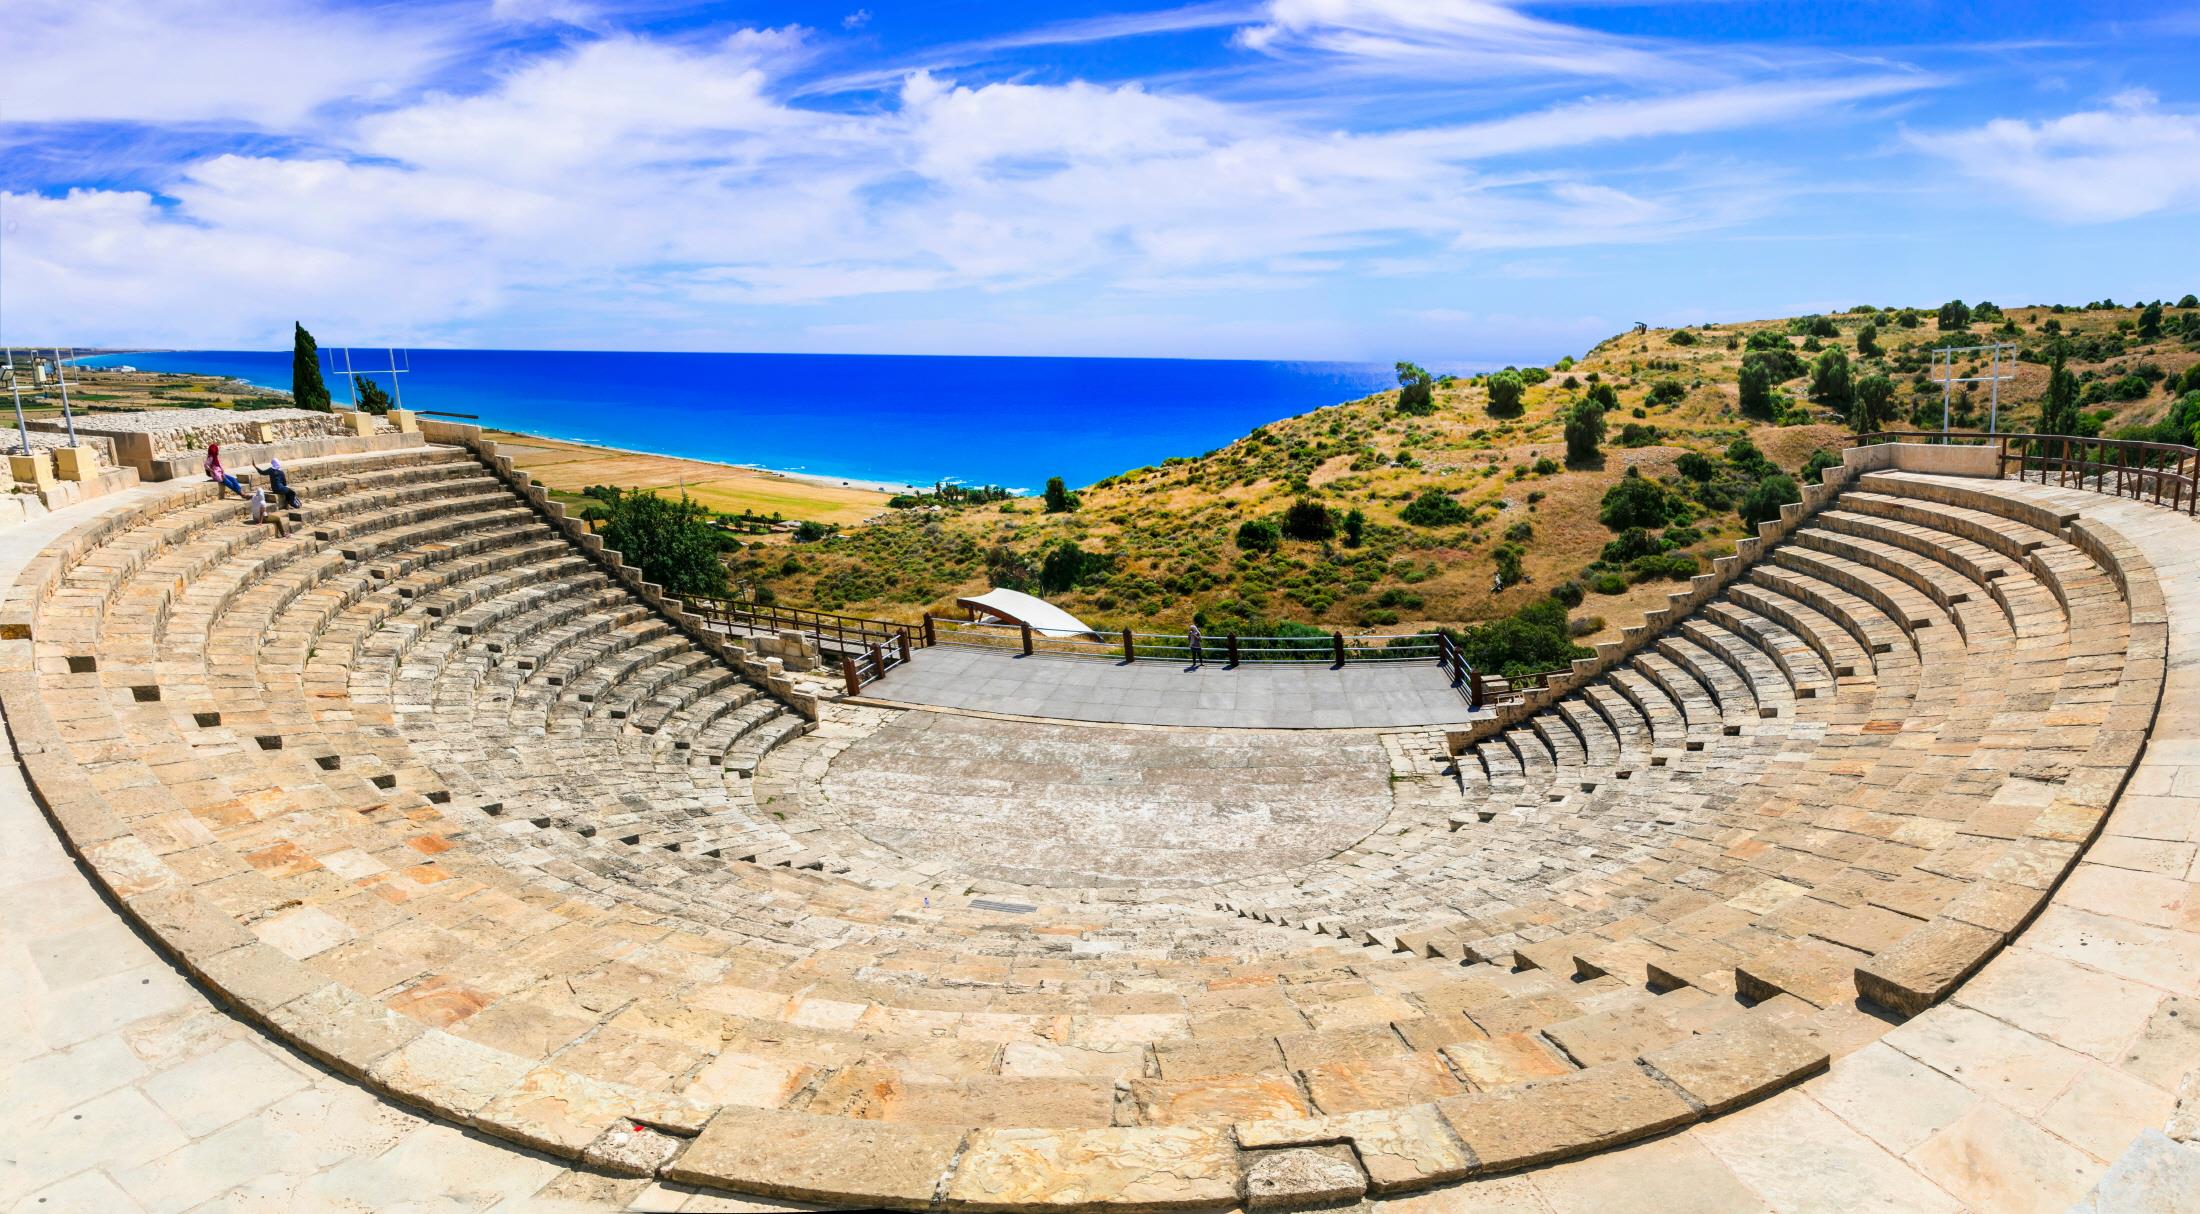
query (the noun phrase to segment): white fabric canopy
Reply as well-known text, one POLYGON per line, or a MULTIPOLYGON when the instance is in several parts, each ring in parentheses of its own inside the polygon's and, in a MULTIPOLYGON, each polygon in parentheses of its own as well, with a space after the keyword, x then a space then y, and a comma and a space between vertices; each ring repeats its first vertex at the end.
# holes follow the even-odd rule
POLYGON ((1095 631, 1062 609, 1033 596, 1009 589, 995 588, 982 595, 958 599, 959 605, 1011 623, 1029 624, 1035 633, 1050 637, 1098 636, 1095 631))

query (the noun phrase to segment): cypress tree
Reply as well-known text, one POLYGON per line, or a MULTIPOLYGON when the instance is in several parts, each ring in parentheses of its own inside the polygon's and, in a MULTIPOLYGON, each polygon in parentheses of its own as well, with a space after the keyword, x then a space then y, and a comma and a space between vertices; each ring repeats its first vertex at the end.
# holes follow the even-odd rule
POLYGON ((293 389, 293 402, 298 408, 329 412, 332 407, 330 394, 325 386, 319 367, 317 342, 299 323, 294 322, 293 389))

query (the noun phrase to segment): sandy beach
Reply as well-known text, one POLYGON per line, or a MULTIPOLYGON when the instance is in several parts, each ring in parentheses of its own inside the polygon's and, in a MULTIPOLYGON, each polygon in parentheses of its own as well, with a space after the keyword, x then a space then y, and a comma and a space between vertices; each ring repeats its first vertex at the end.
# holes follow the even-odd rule
POLYGON ((885 510, 890 496, 906 488, 848 479, 816 477, 757 468, 576 443, 502 430, 488 430, 501 449, 519 467, 554 491, 578 492, 594 484, 685 492, 712 510, 843 524, 859 523, 885 510))

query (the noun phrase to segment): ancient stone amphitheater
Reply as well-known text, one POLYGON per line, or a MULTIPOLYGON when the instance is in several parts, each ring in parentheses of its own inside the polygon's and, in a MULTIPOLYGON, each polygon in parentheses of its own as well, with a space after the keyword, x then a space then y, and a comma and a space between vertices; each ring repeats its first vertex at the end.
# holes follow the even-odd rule
POLYGON ((2199 818, 2195 521, 2167 508, 2076 489, 1945 474, 1945 449, 1862 449, 1779 522, 1565 682, 1463 730, 1202 730, 1077 724, 852 702, 705 628, 608 554, 473 433, 451 427, 427 442, 298 463, 308 508, 281 533, 195 483, 152 485, 86 504, 16 547, 0 616, 0 706, 37 805, 114 907, 237 1019, 347 1083, 593 1178, 641 1208, 786 1209, 776 1201, 945 1210, 1299 1208, 1365 1201, 1412 1209, 2102 1209, 2191 1207, 2200 1054, 2199 818))

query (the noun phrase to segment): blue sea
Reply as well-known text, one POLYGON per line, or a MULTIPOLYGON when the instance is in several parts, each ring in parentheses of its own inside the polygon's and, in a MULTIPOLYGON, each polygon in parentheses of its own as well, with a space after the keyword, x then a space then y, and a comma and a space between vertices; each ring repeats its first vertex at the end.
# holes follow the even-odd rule
MULTIPOLYGON (((1057 474, 1076 487, 1121 471, 1220 447, 1262 424, 1395 385, 1391 367, 1382 364, 1135 359, 577 352, 424 349, 398 352, 399 391, 408 409, 475 415, 481 424, 575 441, 850 480, 926 485, 942 479, 1031 490, 1057 474)), ((290 389, 290 352, 187 351, 99 356, 84 363, 229 376, 263 387, 290 389)), ((389 353, 353 351, 354 369, 387 368, 389 353)), ((328 384, 339 405, 347 399, 343 378, 331 376, 328 384)))

